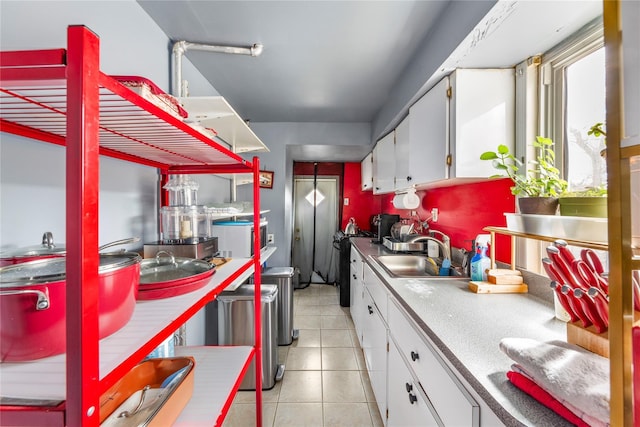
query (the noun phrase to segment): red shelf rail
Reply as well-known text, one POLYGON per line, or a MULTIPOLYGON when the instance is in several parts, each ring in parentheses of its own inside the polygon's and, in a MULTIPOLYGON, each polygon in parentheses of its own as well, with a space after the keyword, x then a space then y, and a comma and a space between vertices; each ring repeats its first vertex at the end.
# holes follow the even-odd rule
MULTIPOLYGON (((99 70, 99 37, 83 26, 69 26, 67 33, 67 49, 0 52, 0 131, 59 145, 66 146, 66 218, 68 226, 66 233, 67 255, 67 301, 66 402, 54 407, 43 407, 40 411, 18 406, 2 406, 1 410, 11 412, 15 419, 30 420, 35 425, 59 420, 63 412, 64 424, 72 426, 99 426, 99 396, 227 286, 250 268, 259 273, 261 264, 259 250, 255 256, 215 289, 208 293, 100 380, 98 325, 98 242, 99 156, 103 155, 160 169, 163 175, 175 173, 252 173, 254 181, 254 211, 255 247, 260 248, 259 163, 257 157, 249 162, 145 99, 99 70)), ((252 353, 256 364, 256 426, 262 423, 262 364, 260 274, 255 274, 255 345, 252 353)), ((222 422, 241 379, 240 377, 218 420, 218 425, 222 422)))

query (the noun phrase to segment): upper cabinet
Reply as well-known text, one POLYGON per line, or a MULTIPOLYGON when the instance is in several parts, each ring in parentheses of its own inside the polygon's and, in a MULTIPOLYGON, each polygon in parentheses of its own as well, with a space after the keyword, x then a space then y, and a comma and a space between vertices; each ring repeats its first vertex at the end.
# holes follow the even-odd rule
POLYGON ((452 156, 451 163, 450 177, 462 178, 481 177, 488 177, 496 174, 491 162, 484 162, 479 160, 481 154, 486 151, 494 151, 499 144, 505 144, 513 152, 515 136, 515 69, 458 69, 450 75, 451 94, 449 107, 450 115, 450 139, 449 152, 452 156))
POLYGON ((395 131, 392 131, 376 143, 373 152, 373 183, 374 187, 373 190, 374 194, 380 194, 394 191, 395 165, 395 131))
POLYGON ((449 168, 447 162, 447 156, 449 152, 448 132, 449 120, 449 100, 448 96, 449 78, 445 77, 430 90, 411 107, 409 111, 410 126, 409 131, 409 138, 411 147, 409 159, 409 167, 412 173, 413 184, 423 184, 448 178, 449 168))
POLYGON ((396 190, 410 187, 413 181, 413 171, 410 167, 410 157, 413 152, 410 141, 410 117, 408 116, 399 123, 395 130, 395 148, 394 152, 395 160, 395 172, 394 189, 396 190))
POLYGON ((499 144, 504 144, 513 151, 515 143, 515 73, 513 69, 458 69, 449 76, 444 78, 432 88, 409 109, 409 115, 395 128, 395 145, 391 133, 377 143, 374 149, 374 194, 401 190, 449 178, 485 178, 496 174, 491 163, 480 161, 480 156, 483 152, 496 149, 499 144))
POLYGON ((369 153, 361 162, 361 191, 373 190, 373 153, 369 153))

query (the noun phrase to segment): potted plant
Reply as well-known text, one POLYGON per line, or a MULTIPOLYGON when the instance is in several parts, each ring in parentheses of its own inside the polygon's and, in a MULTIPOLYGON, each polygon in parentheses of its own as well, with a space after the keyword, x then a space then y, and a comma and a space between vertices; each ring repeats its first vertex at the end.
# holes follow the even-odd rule
POLYGON ((530 214, 555 214, 558 206, 558 195, 567 189, 567 182, 560 177, 560 172, 555 166, 555 154, 553 150, 553 140, 538 135, 532 145, 538 150, 537 158, 528 163, 533 167, 526 170, 524 174, 518 172, 523 164, 510 152, 508 147, 502 144, 498 146, 496 152, 491 151, 485 152, 480 156, 481 160, 492 161, 493 167, 502 173, 493 176, 491 178, 508 176, 514 184, 511 188, 512 194, 518 197, 518 205, 521 213, 530 214))
MULTIPOLYGON (((607 189, 605 185, 589 187, 579 191, 565 191, 559 196, 560 215, 565 216, 594 217, 603 218, 607 218, 607 189)), ((606 157, 606 137, 605 124, 601 122, 595 124, 587 131, 587 135, 598 138, 605 137, 603 140, 605 148, 600 151, 600 156, 606 157)))

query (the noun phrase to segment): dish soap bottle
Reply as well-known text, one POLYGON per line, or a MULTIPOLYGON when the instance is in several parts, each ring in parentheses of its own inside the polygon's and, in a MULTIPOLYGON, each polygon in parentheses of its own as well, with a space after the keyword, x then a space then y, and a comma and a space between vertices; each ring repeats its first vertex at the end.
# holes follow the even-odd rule
POLYGON ((479 245, 475 255, 474 256, 471 261, 471 280, 476 281, 487 281, 487 277, 486 270, 490 268, 490 258, 486 254, 487 250, 487 246, 482 245, 482 246, 479 245))

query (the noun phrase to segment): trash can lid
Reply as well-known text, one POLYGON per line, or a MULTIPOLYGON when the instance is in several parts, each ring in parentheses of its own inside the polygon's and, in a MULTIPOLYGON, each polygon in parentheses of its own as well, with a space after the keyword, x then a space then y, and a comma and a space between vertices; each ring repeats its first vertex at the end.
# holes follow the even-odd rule
MULTIPOLYGON (((221 293, 218 297, 218 299, 223 301, 238 300, 252 300, 254 297, 255 287, 251 284, 246 284, 241 286, 234 291, 226 291, 221 293)), ((260 289, 261 293, 261 302, 268 302, 276 298, 278 290, 278 285, 261 285, 260 289)))
POLYGON ((294 273, 294 267, 266 267, 261 274, 261 277, 267 277, 265 276, 274 277, 274 276, 281 277, 293 277, 294 273))

